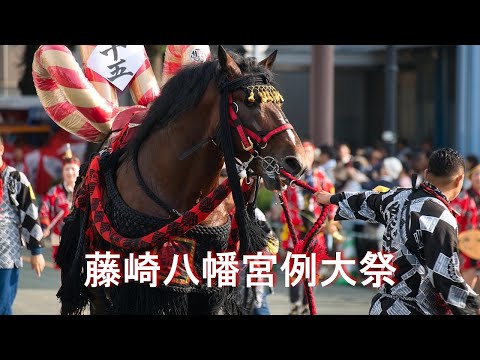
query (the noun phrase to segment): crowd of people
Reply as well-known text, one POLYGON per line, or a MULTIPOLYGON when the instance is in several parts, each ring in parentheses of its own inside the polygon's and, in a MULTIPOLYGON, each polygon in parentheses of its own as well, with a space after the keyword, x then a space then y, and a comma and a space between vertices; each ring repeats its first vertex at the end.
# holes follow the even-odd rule
MULTIPOLYGON (((297 186, 289 186, 285 194, 291 213, 291 220, 301 239, 306 234, 320 214, 323 205, 329 206, 329 215, 316 240, 324 243, 329 257, 342 248, 342 242, 349 237, 354 239, 357 264, 368 252, 384 251, 400 244, 411 253, 407 256, 396 258, 400 271, 396 276, 404 276, 395 286, 382 286, 378 295, 373 299, 370 313, 404 314, 409 313, 477 313, 480 260, 456 250, 457 233, 480 228, 480 164, 477 156, 469 155, 464 158, 452 149, 434 150, 426 147, 414 151, 404 145, 393 157, 381 147, 359 149, 353 154, 348 144, 342 143, 335 147, 323 145, 318 147, 306 139, 303 143, 307 159, 306 170, 301 180, 320 191, 316 195, 297 186), (401 212, 401 220, 393 225, 390 220, 398 216, 391 209, 401 212), (431 295, 422 302, 417 298, 420 292, 431 295), (395 234, 402 234, 399 243, 391 244, 395 234), (410 228, 404 231, 397 227, 408 222, 410 228), (406 287, 412 291, 408 297, 401 294, 406 287), (371 209, 369 220, 362 209, 371 209), (400 211, 406 203, 410 203, 407 211, 400 211), (439 308, 439 299, 443 299, 446 305, 439 308)), ((47 193, 37 199, 25 171, 24 162, 17 156, 11 166, 2 160, 4 146, 0 138, 0 242, 0 314, 11 314, 18 285, 19 270, 23 267, 20 250, 25 245, 31 252, 31 268, 40 276, 46 264, 42 254, 45 239, 49 240, 53 249, 53 261, 58 250, 61 228, 71 206, 75 181, 79 173, 80 161, 68 146, 63 158, 61 177, 50 188, 47 193)), ((288 231, 287 220, 274 197, 270 205, 257 215, 280 240, 280 259, 293 250, 292 238, 288 231)), ((310 314, 301 281, 297 286, 289 286, 290 315, 310 314)), ((267 295, 272 293, 273 287, 260 287, 256 290, 253 314, 270 314, 267 295)), ((357 270, 356 276, 363 277, 357 270)))
MULTIPOLYGON (((411 187, 411 177, 413 173, 418 174, 417 185, 421 184, 423 171, 426 169, 432 149, 425 146, 421 149, 415 151, 406 146, 402 147, 395 156, 388 155, 385 148, 380 146, 357 149, 354 154, 347 143, 341 143, 336 146, 321 145, 317 147, 311 141, 304 141, 304 146, 309 157, 305 179, 318 189, 322 189, 331 192, 352 192, 379 189, 388 189, 396 186, 405 187, 411 187)), ((329 224, 320 235, 325 238, 328 255, 332 256, 335 252, 343 249, 342 244, 347 238, 352 238, 355 247, 354 251, 357 268, 353 270, 351 275, 362 278, 362 274, 358 271, 359 261, 370 251, 375 252, 380 250, 384 227, 382 224, 359 221, 354 219, 340 222, 332 221, 336 211, 336 207, 332 205, 329 212, 329 224)), ((301 235, 303 229, 307 229, 312 223, 312 219, 316 219, 321 211, 321 207, 313 202, 308 192, 297 187, 288 187, 287 196, 292 210, 294 223, 301 235), (313 216, 300 218, 299 214, 308 213, 313 210, 313 216), (304 201, 305 197, 310 197, 309 203, 304 201)), ((273 201, 271 208, 266 211, 269 220, 279 233, 283 241, 283 250, 288 251, 291 243, 285 223, 285 219, 280 206, 273 201)))
MULTIPOLYGON (((456 307, 444 310, 444 312, 463 313, 475 313, 478 300, 473 294, 478 293, 478 278, 480 267, 478 259, 472 259, 459 250, 457 255, 458 240, 456 232, 480 228, 480 165, 477 157, 471 154, 464 157, 451 149, 440 153, 426 143, 418 149, 411 149, 403 141, 396 155, 392 157, 382 146, 358 149, 354 154, 348 144, 342 143, 334 147, 324 145, 314 148, 315 158, 311 165, 313 173, 318 173, 323 180, 314 184, 324 195, 314 206, 317 215, 322 204, 332 207, 330 219, 331 227, 324 227, 321 233, 330 256, 334 251, 343 251, 345 239, 351 238, 355 246, 353 253, 356 267, 352 272, 360 281, 366 279, 360 270, 362 260, 369 253, 385 252, 386 247, 391 251, 391 245, 386 240, 399 233, 399 228, 393 229, 386 220, 395 217, 384 208, 394 205, 397 209, 405 204, 397 204, 397 195, 403 200, 406 196, 388 191, 411 191, 429 184, 438 197, 446 201, 446 208, 455 215, 448 217, 455 226, 446 230, 437 225, 436 231, 444 231, 439 235, 431 232, 445 241, 430 249, 430 263, 424 264, 423 253, 427 249, 421 249, 419 257, 427 277, 422 276, 421 282, 428 278, 439 288, 445 301, 457 301, 466 307, 460 310, 456 307), (450 271, 456 263, 459 271, 451 279, 446 275, 448 285, 443 282, 444 278, 437 279, 427 272, 450 271), (443 190, 452 186, 452 175, 456 172, 459 180, 452 196, 445 198, 443 190), (374 206, 366 201, 364 196, 373 193, 379 194, 374 206), (448 290, 462 293, 462 300, 452 298, 448 299, 448 290), (332 193, 345 194, 333 201, 329 201, 332 193), (341 216, 334 207, 345 206, 341 216), (445 269, 439 269, 440 258, 444 260, 445 269), (365 212, 377 215, 370 219, 365 218, 365 212), (462 286, 452 285, 451 281, 459 281, 462 286), (452 162, 457 166, 447 171, 452 162), (357 210, 356 205, 363 206, 363 211, 357 210), (379 199, 386 199, 389 203, 384 203, 379 199), (353 215, 345 218, 344 213, 353 215), (341 236, 331 237, 335 233, 341 236)), ((398 289, 384 289, 372 304, 371 313, 440 313, 424 304, 407 303, 406 309, 390 308, 397 298, 391 297, 398 289)), ((266 215, 280 234, 283 241, 283 254, 291 249, 291 238, 285 230, 285 219, 278 204, 273 203, 266 215)), ((304 202, 303 197, 289 196, 290 207, 294 209, 293 213, 299 213, 312 206, 304 202)), ((436 295, 437 306, 439 293, 429 287, 430 282, 418 285, 419 279, 414 276, 409 281, 415 282, 410 298, 418 295, 418 286, 424 291, 430 291, 436 295)), ((291 314, 308 313, 296 297, 291 295, 291 314)), ((300 233, 312 223, 312 219, 294 217, 296 227, 300 233)), ((415 202, 422 203, 432 196, 415 192, 415 202)), ((306 193, 298 188, 288 188, 287 193, 306 193)), ((436 214, 443 209, 440 205, 439 209, 423 209, 436 214)), ((308 155, 311 143, 304 142, 308 155)), ((408 282, 403 279, 402 292, 408 282)), ((425 213, 432 222, 434 215, 425 213)), ((415 225, 423 230, 421 222, 415 225)), ((409 250, 413 244, 407 242, 409 250)), ((408 239, 398 239, 401 243, 408 239)), ((320 268, 320 274, 325 270, 320 268)))

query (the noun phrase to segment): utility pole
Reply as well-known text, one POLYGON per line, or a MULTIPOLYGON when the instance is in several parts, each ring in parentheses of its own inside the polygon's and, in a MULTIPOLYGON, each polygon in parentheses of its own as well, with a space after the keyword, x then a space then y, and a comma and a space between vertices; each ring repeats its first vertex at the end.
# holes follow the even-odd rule
POLYGON ((397 54, 397 50, 395 45, 388 45, 386 49, 385 74, 385 109, 384 130, 382 134, 382 139, 387 145, 387 149, 390 156, 394 156, 396 154, 397 132, 397 75, 398 71, 397 54))
POLYGON ((310 71, 309 132, 311 139, 316 146, 325 145, 334 145, 334 72, 335 68, 334 61, 334 55, 335 45, 312 45, 312 54, 310 71))

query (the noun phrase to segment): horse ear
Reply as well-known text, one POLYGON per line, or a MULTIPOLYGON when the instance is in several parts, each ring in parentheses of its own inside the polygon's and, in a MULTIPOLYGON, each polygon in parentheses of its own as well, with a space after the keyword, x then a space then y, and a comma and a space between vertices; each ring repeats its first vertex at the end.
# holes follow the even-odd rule
POLYGON ((223 71, 227 73, 227 78, 230 80, 237 78, 241 76, 241 71, 237 64, 235 62, 231 57, 221 45, 219 45, 218 50, 218 57, 220 65, 223 71))
POLYGON ((259 65, 261 65, 268 69, 270 71, 275 61, 277 53, 277 50, 276 50, 266 58, 260 62, 259 61, 259 65))

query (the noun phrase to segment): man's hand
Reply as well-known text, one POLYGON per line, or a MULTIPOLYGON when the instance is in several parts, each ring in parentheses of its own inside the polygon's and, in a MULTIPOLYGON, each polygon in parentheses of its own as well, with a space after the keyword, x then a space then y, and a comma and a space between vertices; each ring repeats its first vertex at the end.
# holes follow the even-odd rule
POLYGON ((330 220, 327 225, 327 232, 331 234, 333 234, 339 232, 340 229, 341 231, 341 227, 340 222, 336 221, 330 220))
POLYGON ((331 220, 324 222, 320 228, 320 231, 326 234, 331 234, 333 238, 336 242, 342 242, 345 240, 344 236, 340 233, 341 227, 340 222, 331 220))
POLYGON ((328 234, 332 234, 339 231, 340 227, 339 223, 338 221, 328 220, 324 222, 320 228, 320 232, 321 231, 328 234))
POLYGON ((332 195, 331 193, 323 190, 317 191, 314 195, 316 202, 320 205, 329 205, 330 203, 330 199, 332 195))
POLYGON ((44 258, 42 254, 38 254, 40 255, 32 255, 31 258, 31 266, 33 270, 34 270, 38 277, 40 277, 43 270, 44 270, 45 266, 45 262, 44 258))

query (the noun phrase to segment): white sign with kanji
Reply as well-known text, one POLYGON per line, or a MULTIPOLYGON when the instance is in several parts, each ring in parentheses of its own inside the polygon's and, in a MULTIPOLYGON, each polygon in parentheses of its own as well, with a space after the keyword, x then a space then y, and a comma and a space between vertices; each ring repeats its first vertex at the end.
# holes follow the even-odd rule
POLYGON ((88 67, 102 76, 119 89, 123 91, 130 82, 145 60, 144 45, 97 45, 87 61, 87 67, 88 67))

